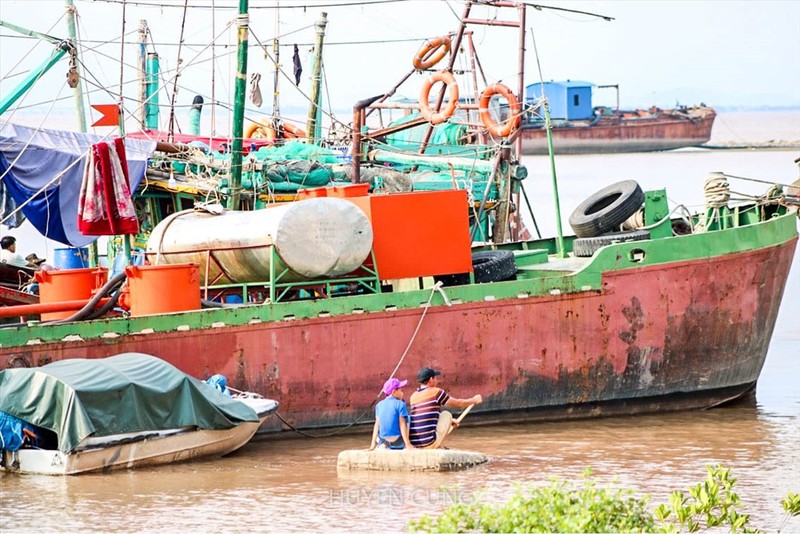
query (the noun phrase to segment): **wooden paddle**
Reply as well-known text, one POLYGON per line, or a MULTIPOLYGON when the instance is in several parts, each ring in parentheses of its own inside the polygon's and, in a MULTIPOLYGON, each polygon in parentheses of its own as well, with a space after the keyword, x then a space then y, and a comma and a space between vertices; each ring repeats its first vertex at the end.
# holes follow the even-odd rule
POLYGON ((455 424, 451 425, 450 429, 448 430, 447 435, 449 435, 453 430, 453 429, 457 427, 465 417, 471 410, 473 408, 474 404, 470 404, 460 415, 455 421, 455 424))

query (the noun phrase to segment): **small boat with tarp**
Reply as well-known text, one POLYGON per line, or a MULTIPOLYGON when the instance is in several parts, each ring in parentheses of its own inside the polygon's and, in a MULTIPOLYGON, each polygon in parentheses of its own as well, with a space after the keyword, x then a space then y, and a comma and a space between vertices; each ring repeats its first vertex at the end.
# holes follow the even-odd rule
POLYGON ((230 395, 224 379, 206 383, 185 374, 162 359, 141 353, 127 353, 103 359, 74 359, 54 362, 38 368, 17 368, 0 371, 0 430, 1 468, 6 471, 59 475, 163 464, 203 457, 223 456, 237 450, 250 440, 266 417, 277 410, 277 401, 250 394, 230 395))

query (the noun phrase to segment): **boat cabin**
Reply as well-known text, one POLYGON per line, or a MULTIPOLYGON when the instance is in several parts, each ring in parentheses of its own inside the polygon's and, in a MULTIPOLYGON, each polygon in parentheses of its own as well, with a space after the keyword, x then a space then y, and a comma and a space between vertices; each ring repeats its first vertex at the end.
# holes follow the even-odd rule
POLYGON ((593 118, 592 89, 596 85, 590 82, 565 80, 567 81, 553 81, 528 85, 525 90, 525 100, 527 104, 533 104, 541 97, 543 85, 545 95, 549 102, 551 118, 565 120, 581 120, 593 118))

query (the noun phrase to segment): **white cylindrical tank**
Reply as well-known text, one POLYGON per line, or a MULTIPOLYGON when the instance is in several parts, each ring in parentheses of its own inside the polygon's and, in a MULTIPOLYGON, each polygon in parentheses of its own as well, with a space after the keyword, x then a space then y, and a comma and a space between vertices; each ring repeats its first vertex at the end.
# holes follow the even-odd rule
POLYGON ((278 205, 255 211, 234 211, 222 210, 217 215, 206 211, 186 211, 174 214, 160 222, 153 230, 148 241, 146 252, 147 260, 153 264, 199 263, 202 285, 270 281, 270 255, 273 246, 279 258, 278 273, 283 267, 291 270, 280 281, 289 281, 336 277, 352 272, 362 264, 372 249, 373 235, 370 221, 359 207, 345 199, 322 197, 278 205))

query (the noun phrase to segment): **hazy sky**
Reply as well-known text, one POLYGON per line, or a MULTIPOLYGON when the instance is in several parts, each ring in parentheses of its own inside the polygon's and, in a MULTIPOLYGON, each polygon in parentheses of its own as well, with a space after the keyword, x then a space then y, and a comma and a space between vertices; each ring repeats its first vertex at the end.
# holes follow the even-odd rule
MULTIPOLYGON (((612 21, 574 13, 529 9, 527 27, 534 32, 544 79, 586 80, 599 84, 620 83, 622 107, 700 103, 718 106, 800 105, 800 1, 638 1, 552 2, 546 4, 613 17, 612 21)), ((326 83, 332 105, 346 114, 356 100, 388 91, 411 70, 411 60, 424 38, 454 31, 464 3, 455 1, 412 0, 341 7, 334 4, 353 4, 353 0, 251 0, 251 44, 270 43, 278 30, 283 45, 299 44, 304 70, 300 88, 309 93, 310 49, 314 39, 314 24, 322 11, 327 12, 328 22, 324 52, 326 83), (373 44, 344 44, 367 41, 373 44)), ((188 105, 196 92, 211 93, 211 54, 206 46, 212 39, 212 20, 217 38, 216 97, 231 102, 233 72, 235 68, 235 31, 224 28, 236 16, 235 0, 190 0, 193 6, 217 6, 215 13, 207 8, 190 8, 185 25, 184 70, 179 82, 178 104, 188 105)), ((100 79, 111 92, 119 90, 119 66, 87 49, 118 59, 122 26, 122 1, 113 2, 76 0, 88 78, 100 79)), ((126 63, 136 63, 135 35, 139 19, 147 19, 165 70, 170 75, 176 64, 183 13, 183 0, 141 0, 126 7, 126 63), (152 7, 155 2, 179 7, 152 7)), ((476 46, 489 81, 504 81, 513 86, 517 40, 513 31, 473 27, 476 46)), ((67 36, 63 1, 0 0, 0 20, 57 36, 67 36)), ((16 34, 4 28, 0 30, 0 74, 17 73, 38 63, 52 48, 44 42, 28 55, 32 40, 7 38, 16 34)), ((259 49, 250 48, 249 71, 261 73, 262 108, 247 113, 267 113, 271 110, 273 65, 259 49)), ((63 84, 66 61, 52 70, 37 92, 26 98, 25 105, 47 101, 63 84)), ((306 100, 282 77, 280 102, 284 110, 306 108, 306 100)), ((533 43, 527 36, 526 83, 538 81, 533 43)), ((398 94, 416 99, 423 75, 415 73, 398 94)), ((281 47, 281 64, 291 73, 291 47, 281 47)), ((0 92, 5 95, 17 82, 19 75, 0 82, 0 92)), ((114 103, 113 94, 94 93, 92 103, 114 103)), ((496 10, 476 7, 474 13, 492 16, 496 10)), ((135 83, 126 84, 126 95, 135 97, 135 83)), ((128 69, 124 78, 132 83, 136 74, 128 69)))

